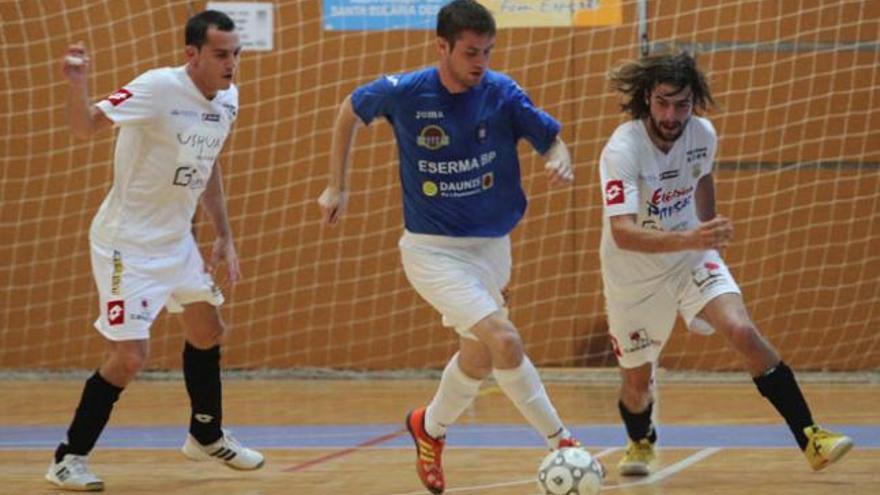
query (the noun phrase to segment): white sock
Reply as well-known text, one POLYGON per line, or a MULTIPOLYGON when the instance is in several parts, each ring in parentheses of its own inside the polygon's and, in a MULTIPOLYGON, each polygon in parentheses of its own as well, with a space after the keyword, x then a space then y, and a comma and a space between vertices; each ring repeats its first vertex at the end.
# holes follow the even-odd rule
POLYGON ((474 400, 477 396, 482 380, 474 379, 465 375, 458 365, 458 352, 449 361, 443 372, 440 384, 433 399, 426 409, 425 418, 425 428, 428 434, 436 439, 445 435, 447 427, 456 421, 461 414, 474 400))
POLYGON ((527 356, 524 356, 520 366, 512 369, 494 369, 493 373, 499 386, 526 419, 545 439, 550 448, 556 448, 560 439, 570 437, 570 433, 563 425, 555 409, 551 403, 537 371, 527 356))

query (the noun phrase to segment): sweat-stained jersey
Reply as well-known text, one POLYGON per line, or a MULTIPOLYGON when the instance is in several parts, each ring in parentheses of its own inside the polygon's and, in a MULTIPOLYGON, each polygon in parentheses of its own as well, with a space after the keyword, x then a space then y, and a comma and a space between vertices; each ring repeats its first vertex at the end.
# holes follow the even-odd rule
POLYGON ((182 67, 151 69, 95 105, 120 128, 115 147, 113 184, 92 222, 90 236, 92 241, 120 251, 145 256, 163 256, 179 251, 190 234, 193 215, 238 111, 238 90, 234 85, 209 100, 201 93, 182 67))
POLYGON ((603 228, 600 249, 600 255, 605 294, 608 301, 638 299, 652 293, 671 275, 682 270, 690 271, 694 260, 702 255, 702 251, 688 251, 668 253, 643 253, 618 249, 611 232, 609 217, 634 213, 639 227, 667 231, 682 231, 696 228, 699 223, 694 201, 694 193, 699 179, 711 172, 717 144, 716 132, 709 120, 693 115, 669 152, 664 154, 652 143, 642 120, 633 120, 618 126, 601 153, 600 162, 601 183, 604 202, 603 228))
POLYGON ((521 184, 516 142, 525 137, 541 155, 549 149, 560 130, 560 124, 546 113, 534 106, 524 91, 510 77, 488 70, 480 84, 463 93, 450 94, 441 83, 437 69, 432 67, 409 73, 385 76, 358 88, 351 94, 354 111, 366 125, 377 117, 384 117, 391 123, 397 140, 400 164, 399 172, 402 185, 405 228, 412 233, 460 237, 499 237, 508 234, 523 216, 527 203, 521 184))

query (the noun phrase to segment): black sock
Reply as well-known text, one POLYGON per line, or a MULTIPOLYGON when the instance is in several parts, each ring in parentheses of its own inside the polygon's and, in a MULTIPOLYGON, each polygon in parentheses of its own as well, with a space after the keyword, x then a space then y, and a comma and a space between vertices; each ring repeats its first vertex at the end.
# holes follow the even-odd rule
POLYGON ((657 434, 653 426, 651 418, 653 402, 649 403, 645 411, 638 413, 633 413, 628 410, 621 400, 618 404, 620 413, 626 427, 629 438, 635 442, 647 438, 652 444, 657 442, 657 434))
POLYGON ((123 389, 108 382, 96 371, 85 383, 79 404, 67 432, 67 442, 59 445, 55 452, 55 462, 61 462, 66 454, 87 455, 91 451, 109 419, 113 407, 123 389))
POLYGON ((768 399, 785 420, 792 432, 801 450, 806 448, 808 441, 802 429, 813 424, 811 413, 791 370, 783 361, 764 374, 753 379, 761 395, 768 399))
POLYGON ((186 341, 183 353, 183 368, 186 388, 190 398, 192 410, 189 431, 198 442, 204 445, 212 444, 222 436, 221 426, 222 418, 222 391, 220 377, 220 349, 219 345, 206 350, 197 349, 186 341))

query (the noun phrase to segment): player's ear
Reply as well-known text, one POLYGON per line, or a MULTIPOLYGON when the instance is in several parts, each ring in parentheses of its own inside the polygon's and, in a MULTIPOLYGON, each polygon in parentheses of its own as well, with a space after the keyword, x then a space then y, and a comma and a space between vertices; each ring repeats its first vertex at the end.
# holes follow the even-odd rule
POLYGON ((448 53, 447 50, 449 46, 449 42, 441 36, 436 37, 436 43, 438 51, 438 54, 443 55, 448 53))
POLYGON ((188 61, 190 61, 196 57, 199 52, 198 48, 192 45, 186 45, 185 49, 185 53, 188 61))

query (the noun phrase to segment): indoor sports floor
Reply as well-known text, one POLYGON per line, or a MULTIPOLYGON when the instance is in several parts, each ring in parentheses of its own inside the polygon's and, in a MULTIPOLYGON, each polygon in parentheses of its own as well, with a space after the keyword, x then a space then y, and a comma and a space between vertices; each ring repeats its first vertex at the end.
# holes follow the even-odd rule
MULTIPOLYGON (((138 381, 125 391, 91 460, 91 469, 105 480, 108 494, 337 495, 412 495, 425 493, 414 473, 414 450, 402 422, 406 411, 429 400, 437 383, 431 380, 232 380, 224 383, 225 423, 244 444, 263 450, 268 464, 257 472, 236 472, 213 463, 192 463, 177 451, 186 434, 188 404, 182 381, 138 381)), ((856 446, 841 462, 818 474, 811 470, 773 411, 749 383, 661 383, 658 407, 661 441, 660 460, 652 477, 623 479, 613 470, 626 440, 616 412, 616 385, 612 383, 550 383, 547 387, 560 413, 591 452, 600 456, 610 471, 602 493, 685 495, 729 494, 806 495, 822 494, 877 495, 880 487, 880 383, 806 383, 803 387, 817 420, 854 438, 856 446)), ((514 408, 494 386, 486 384, 479 399, 450 431, 444 458, 448 493, 507 495, 538 495, 534 473, 546 451, 539 436, 526 426, 514 408)), ((59 491, 42 479, 52 451, 63 434, 78 399, 82 381, 66 380, 0 380, 0 494, 51 494, 59 491)))

